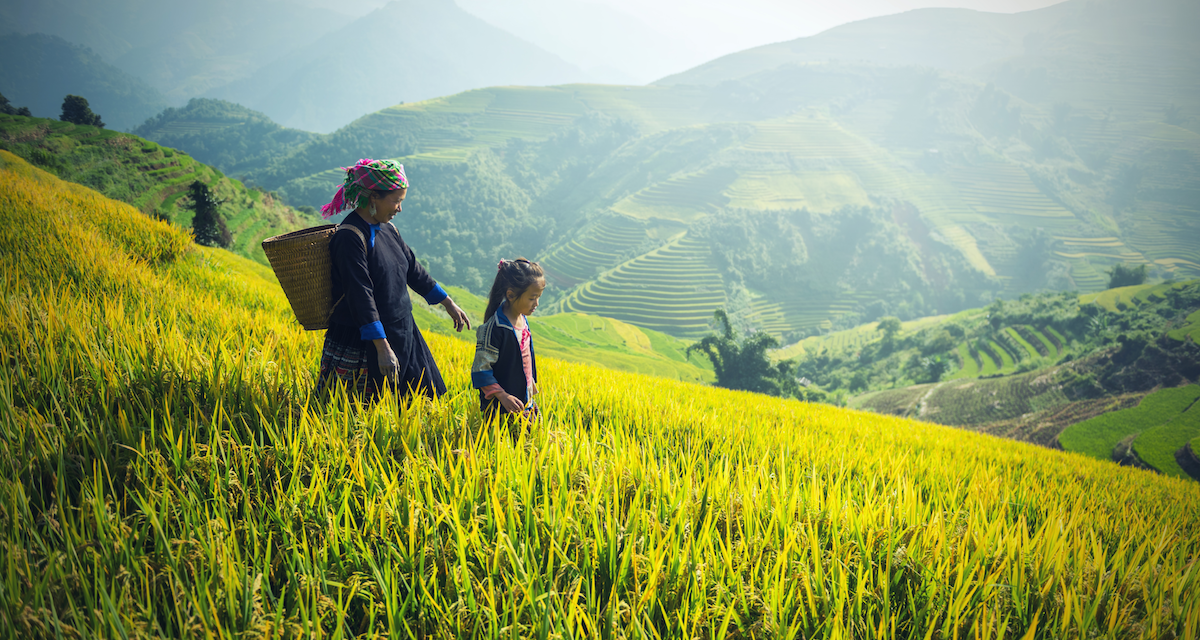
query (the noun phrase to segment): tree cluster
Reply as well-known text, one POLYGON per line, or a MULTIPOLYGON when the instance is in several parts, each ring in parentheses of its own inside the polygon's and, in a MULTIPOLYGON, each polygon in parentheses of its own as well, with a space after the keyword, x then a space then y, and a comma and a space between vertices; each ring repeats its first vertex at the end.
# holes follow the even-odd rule
POLYGON ((696 343, 688 347, 687 353, 700 352, 711 361, 717 378, 716 385, 725 388, 751 391, 770 395, 795 397, 800 395, 799 385, 792 373, 792 366, 788 361, 772 364, 767 354, 768 349, 778 346, 777 339, 763 331, 740 338, 732 327, 728 316, 724 309, 718 309, 713 313, 720 332, 706 336, 696 343))
POLYGON ((86 98, 74 95, 67 95, 64 100, 60 117, 61 121, 79 125, 87 125, 103 128, 105 125, 101 118, 98 114, 93 113, 86 98))
POLYGON ((0 113, 8 115, 27 116, 27 117, 32 116, 31 112, 28 107, 23 106, 18 108, 12 106, 8 98, 1 94, 0 95, 0 113))
POLYGON ((1113 288, 1143 284, 1147 277, 1147 265, 1144 264, 1135 266, 1123 263, 1119 263, 1111 268, 1108 272, 1110 279, 1108 284, 1108 288, 1113 288))

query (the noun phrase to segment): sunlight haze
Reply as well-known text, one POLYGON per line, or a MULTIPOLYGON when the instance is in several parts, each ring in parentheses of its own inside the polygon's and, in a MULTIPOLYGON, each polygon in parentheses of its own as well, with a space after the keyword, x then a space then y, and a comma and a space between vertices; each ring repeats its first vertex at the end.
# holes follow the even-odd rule
MULTIPOLYGON (((734 52, 766 44, 810 36, 849 22, 924 8, 961 8, 1010 14, 1058 4, 1058 0, 866 0, 850 3, 824 0, 817 2, 789 2, 778 0, 747 0, 737 3, 702 0, 689 1, 675 0, 456 0, 461 8, 542 48, 583 69, 593 82, 643 84, 734 52)), ((311 0, 311 4, 361 16, 387 3, 377 0, 348 4, 323 0, 311 0)))

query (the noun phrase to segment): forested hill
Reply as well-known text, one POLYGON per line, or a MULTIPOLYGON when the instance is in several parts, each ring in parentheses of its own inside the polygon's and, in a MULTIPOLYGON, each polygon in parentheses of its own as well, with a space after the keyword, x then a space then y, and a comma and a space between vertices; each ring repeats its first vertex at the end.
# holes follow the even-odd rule
POLYGON ((664 84, 641 87, 579 85, 488 88, 373 112, 338 131, 289 149, 245 176, 297 204, 317 206, 327 200, 341 178, 337 169, 365 156, 401 158, 415 184, 403 220, 405 234, 445 279, 481 292, 498 258, 521 254, 540 258, 552 273, 551 295, 561 309, 601 314, 687 338, 704 334, 714 308, 727 307, 741 323, 791 339, 892 314, 904 318, 950 312, 1037 290, 1100 290, 1115 263, 1148 264, 1152 278, 1200 276, 1200 141, 1195 80, 1172 71, 1192 58, 1167 56, 1161 73, 1108 72, 1107 62, 1083 66, 1080 60, 1152 60, 1154 52, 1189 52, 1192 39, 1169 27, 1176 4, 1156 2, 1128 33, 1113 33, 1116 18, 1140 4, 1114 1, 1070 4, 1024 15, 971 14, 973 38, 935 27, 941 17, 958 21, 963 12, 932 10, 880 19, 848 31, 838 46, 868 49, 889 29, 897 46, 919 41, 992 77, 920 66, 849 62, 780 63, 719 84, 664 84), (1035 100, 1035 84, 1071 76, 1071 101, 1054 92, 1035 100), (1069 12, 1075 30, 1060 39, 1062 13, 1069 12), (1006 44, 986 44, 990 33, 1008 33, 1006 44))
POLYGON ((91 188, 109 198, 132 205, 149 217, 173 222, 184 227, 191 226, 194 211, 190 208, 189 187, 194 182, 205 184, 217 202, 217 211, 231 234, 230 250, 263 264, 267 262, 261 246, 263 238, 314 225, 320 221, 314 214, 298 211, 282 202, 276 195, 243 184, 175 149, 129 134, 87 125, 79 125, 48 119, 0 114, 0 147, 65 180, 91 188))
POLYGON ((210 99, 194 98, 184 107, 166 109, 133 130, 135 134, 175 149, 187 149, 189 154, 200 162, 219 167, 229 174, 237 176, 260 167, 297 147, 318 137, 311 132, 286 128, 276 123, 264 114, 230 102, 210 99))

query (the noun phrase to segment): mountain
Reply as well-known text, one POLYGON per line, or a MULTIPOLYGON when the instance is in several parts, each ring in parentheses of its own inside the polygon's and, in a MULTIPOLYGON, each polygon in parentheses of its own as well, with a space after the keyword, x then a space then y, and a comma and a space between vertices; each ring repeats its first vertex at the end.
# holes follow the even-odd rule
POLYGON ((1151 0, 1142 3, 1123 0, 1071 0, 1045 8, 1016 14, 994 14, 958 9, 926 9, 850 23, 813 36, 730 54, 690 70, 657 80, 657 85, 691 84, 714 85, 789 65, 857 61, 889 66, 914 65, 959 73, 999 87, 1030 103, 1046 106, 1065 103, 1076 109, 1075 117, 1100 119, 1096 112, 1111 112, 1131 118, 1161 117, 1165 109, 1173 109, 1174 119, 1188 122, 1195 131, 1200 125, 1200 42, 1190 36, 1190 26, 1200 22, 1200 6, 1188 0, 1151 0))
POLYGON ((1041 9, 1013 14, 990 13, 966 9, 931 8, 915 10, 853 22, 833 28, 816 35, 762 46, 723 56, 683 72, 660 78, 655 84, 697 84, 712 85, 789 65, 836 62, 902 66, 911 65, 957 71, 965 70, 1022 53, 1027 36, 1071 14, 1078 3, 1066 2, 1041 9))
POLYGON ((107 63, 89 49, 68 43, 60 38, 43 34, 25 35, 0 35, 0 90, 12 103, 29 107, 34 116, 58 119, 65 95, 71 94, 86 97, 92 111, 100 115, 110 129, 129 130, 168 105, 163 95, 140 80, 107 63))
POLYGON ((284 126, 327 133, 365 114, 399 103, 415 102, 483 86, 502 85, 548 85, 578 80, 584 75, 578 68, 463 11, 451 0, 397 0, 261 68, 243 80, 208 91, 206 96, 235 102, 268 114, 284 126))
POLYGON ((1150 28, 1170 22, 1171 14, 1146 14, 1124 39, 1112 35, 1114 16, 1142 4, 1070 3, 1015 16, 945 10, 873 20, 857 42, 926 43, 926 58, 971 59, 969 70, 858 62, 782 62, 714 83, 665 83, 642 87, 582 85, 490 88, 386 108, 297 147, 246 176, 297 204, 320 206, 341 181, 337 168, 364 156, 400 158, 414 183, 403 222, 407 238, 453 283, 481 292, 497 259, 521 254, 541 259, 553 281, 546 300, 564 310, 599 314, 689 339, 706 334, 714 308, 725 307, 743 327, 765 330, 787 341, 892 315, 906 319, 953 312, 1040 290, 1103 290, 1109 269, 1122 262, 1148 265, 1152 278, 1200 277, 1200 140, 1188 95, 1196 81, 1172 70, 1190 65, 1182 53, 1168 75, 1109 73, 1107 65, 1077 66, 1107 41, 1107 56, 1147 65, 1151 52, 1187 52, 1191 36, 1150 28), (1013 78, 1064 78, 1073 74, 1076 99, 1036 98, 1013 78), (1042 32, 1063 45, 1016 56, 1042 32), (973 24, 971 39, 955 35, 973 24))
POLYGON ((266 63, 282 56, 351 21, 351 17, 332 11, 276 0, 203 0, 196 2, 143 2, 139 0, 40 0, 36 2, 0 0, 0 21, 16 33, 47 33, 89 48, 107 62, 153 86, 177 106, 209 89, 245 77, 266 63))

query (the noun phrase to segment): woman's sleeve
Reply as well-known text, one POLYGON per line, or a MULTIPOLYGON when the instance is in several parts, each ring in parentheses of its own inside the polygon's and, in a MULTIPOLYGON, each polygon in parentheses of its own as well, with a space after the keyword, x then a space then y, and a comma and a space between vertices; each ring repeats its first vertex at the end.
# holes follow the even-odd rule
POLYGON ((428 304, 432 305, 440 303, 448 297, 447 292, 440 286, 417 260, 414 253, 401 236, 400 245, 408 264, 408 270, 406 274, 406 281, 409 287, 419 295, 423 297, 428 304))
POLYGON ((366 248, 359 235, 351 231, 337 232, 330 242, 331 257, 338 269, 345 298, 353 317, 360 327, 360 339, 371 340, 386 337, 383 328, 375 302, 373 285, 368 268, 366 248))

